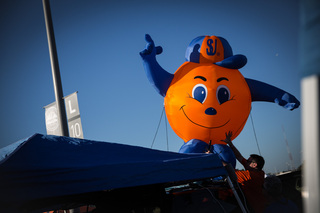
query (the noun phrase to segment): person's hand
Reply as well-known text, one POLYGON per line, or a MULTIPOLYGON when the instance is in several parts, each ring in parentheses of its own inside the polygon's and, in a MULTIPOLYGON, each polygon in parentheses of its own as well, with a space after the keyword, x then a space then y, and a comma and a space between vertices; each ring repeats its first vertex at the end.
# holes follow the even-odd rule
POLYGON ((230 131, 227 133, 225 133, 226 137, 226 139, 224 140, 220 140, 228 144, 229 145, 233 144, 232 143, 231 139, 232 135, 232 132, 230 131))

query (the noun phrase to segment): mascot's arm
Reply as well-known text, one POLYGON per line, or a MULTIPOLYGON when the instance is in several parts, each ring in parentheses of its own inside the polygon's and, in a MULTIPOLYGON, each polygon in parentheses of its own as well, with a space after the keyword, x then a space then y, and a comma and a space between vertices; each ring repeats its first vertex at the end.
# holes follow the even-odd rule
POLYGON ((143 63, 145 70, 147 76, 150 82, 155 88, 160 95, 165 96, 168 89, 172 80, 174 75, 169 73, 162 68, 158 63, 155 56, 162 53, 162 48, 161 46, 155 47, 154 41, 152 39, 150 35, 146 34, 145 37, 146 42, 147 42, 146 46, 144 50, 140 52, 140 56, 142 57, 143 63))
POLYGON ((268 84, 255 80, 246 78, 246 81, 250 89, 252 98, 252 101, 261 101, 272 102, 276 103, 285 108, 291 110, 293 110, 299 107, 300 103, 298 99, 297 99, 292 95, 278 88, 268 84))

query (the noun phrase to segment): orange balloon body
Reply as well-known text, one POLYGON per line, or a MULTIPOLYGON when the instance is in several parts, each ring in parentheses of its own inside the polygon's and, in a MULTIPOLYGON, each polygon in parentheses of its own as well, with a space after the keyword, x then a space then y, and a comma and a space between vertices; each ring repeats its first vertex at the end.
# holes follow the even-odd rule
POLYGON ((226 144, 220 140, 226 139, 226 133, 232 131, 233 134, 232 139, 236 138, 242 130, 248 118, 251 108, 251 94, 245 79, 239 71, 235 69, 229 69, 208 63, 201 63, 185 62, 176 72, 164 99, 165 108, 167 117, 170 124, 175 133, 186 142, 192 139, 198 139, 207 143, 211 140, 213 144, 226 144), (194 93, 197 93, 197 88, 200 88, 202 92, 200 96, 204 94, 201 100, 194 99, 194 93), (229 94, 229 98, 226 102, 226 100, 229 94))

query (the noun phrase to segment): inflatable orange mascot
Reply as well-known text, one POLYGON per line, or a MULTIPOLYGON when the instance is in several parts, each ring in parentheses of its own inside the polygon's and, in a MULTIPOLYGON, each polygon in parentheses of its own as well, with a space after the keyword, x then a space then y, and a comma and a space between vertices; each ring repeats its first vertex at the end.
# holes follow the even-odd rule
POLYGON ((179 152, 188 153, 199 153, 209 151, 218 154, 223 161, 230 163, 235 167, 235 157, 231 150, 222 140, 226 138, 226 133, 232 132, 232 139, 236 138, 242 130, 250 113, 252 101, 263 101, 274 102, 288 109, 292 110, 299 107, 300 103, 294 96, 278 88, 262 82, 250 79, 244 78, 238 69, 242 68, 247 62, 247 58, 243 55, 233 55, 231 47, 225 38, 214 36, 201 36, 194 39, 187 48, 186 53, 186 62, 181 65, 174 74, 170 74, 161 67, 156 60, 156 55, 162 53, 162 49, 160 46, 156 47, 150 36, 146 35, 147 46, 144 50, 140 52, 148 79, 155 88, 164 98, 164 104, 167 117, 170 124, 175 133, 184 140, 185 144, 181 147, 179 152))

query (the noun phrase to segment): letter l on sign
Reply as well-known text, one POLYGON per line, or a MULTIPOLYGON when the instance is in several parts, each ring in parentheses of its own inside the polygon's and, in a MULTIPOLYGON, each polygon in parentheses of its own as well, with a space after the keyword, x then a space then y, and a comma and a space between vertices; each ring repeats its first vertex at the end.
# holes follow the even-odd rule
POLYGON ((71 100, 68 101, 69 106, 70 114, 72 114, 76 112, 76 110, 74 109, 72 109, 71 102, 71 100))

